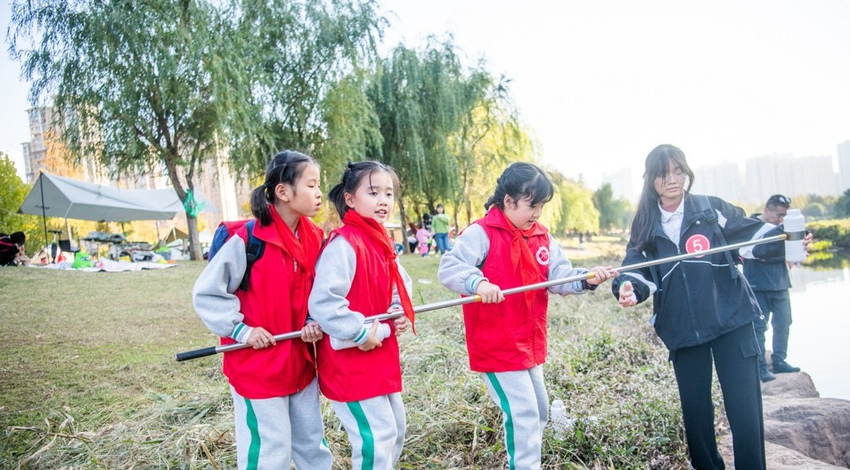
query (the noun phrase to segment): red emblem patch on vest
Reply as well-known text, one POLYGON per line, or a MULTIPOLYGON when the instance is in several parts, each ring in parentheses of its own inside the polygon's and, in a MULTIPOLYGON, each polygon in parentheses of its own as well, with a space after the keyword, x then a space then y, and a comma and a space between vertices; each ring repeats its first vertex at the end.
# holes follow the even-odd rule
MULTIPOLYGON (((689 237, 685 245, 685 246, 688 253, 695 253, 704 251, 710 249, 710 242, 706 236, 699 234, 689 237)), ((704 255, 700 256, 695 257, 700 258, 704 256, 704 255)))
POLYGON ((536 253, 536 258, 539 264, 544 265, 548 265, 549 261, 549 251, 547 247, 541 246, 536 253))

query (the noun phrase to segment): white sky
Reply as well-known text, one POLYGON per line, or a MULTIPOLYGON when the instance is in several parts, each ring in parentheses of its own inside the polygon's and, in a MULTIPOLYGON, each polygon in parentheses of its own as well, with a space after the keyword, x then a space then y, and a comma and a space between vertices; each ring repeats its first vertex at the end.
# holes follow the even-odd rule
MULTIPOLYGON (((836 145, 850 138, 850 2, 842 0, 662 0, 524 1, 492 0, 381 0, 393 24, 386 34, 386 50, 401 41, 412 47, 421 47, 429 33, 442 37, 449 31, 471 63, 483 57, 492 75, 504 74, 512 79, 511 90, 524 120, 542 146, 544 160, 572 178, 580 178, 595 189, 603 173, 631 166, 635 180, 641 176, 644 156, 659 143, 671 143, 683 149, 694 167, 780 152, 797 156, 836 155, 836 145)), ((28 86, 19 82, 19 66, 0 53, 0 95, 4 110, 0 118, 0 149, 20 160, 20 143, 29 139, 25 110, 28 86)), ((5 34, 9 19, 9 0, 0 5, 0 26, 5 34)))

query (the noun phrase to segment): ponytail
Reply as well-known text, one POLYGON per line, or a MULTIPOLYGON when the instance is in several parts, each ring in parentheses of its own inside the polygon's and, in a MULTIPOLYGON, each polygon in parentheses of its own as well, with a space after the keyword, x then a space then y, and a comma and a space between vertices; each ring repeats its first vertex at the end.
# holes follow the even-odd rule
POLYGON ((264 183, 253 190, 250 200, 251 211, 254 216, 264 226, 268 226, 273 222, 269 206, 275 203, 275 190, 278 184, 288 184, 294 187, 304 170, 306 164, 310 163, 319 166, 313 158, 300 152, 286 150, 275 155, 267 165, 264 183))
POLYGON ((542 169, 533 164, 522 162, 516 162, 507 167, 497 181, 496 187, 493 194, 484 205, 487 211, 494 205, 504 210, 504 199, 506 195, 517 201, 524 198, 531 198, 530 205, 549 202, 554 195, 554 186, 542 169))

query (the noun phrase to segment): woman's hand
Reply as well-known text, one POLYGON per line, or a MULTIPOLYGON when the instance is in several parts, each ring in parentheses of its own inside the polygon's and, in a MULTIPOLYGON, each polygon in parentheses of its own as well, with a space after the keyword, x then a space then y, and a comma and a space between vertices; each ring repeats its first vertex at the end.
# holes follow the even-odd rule
POLYGON ((381 347, 382 343, 377 337, 377 332, 380 324, 381 323, 377 321, 373 321, 370 330, 369 329, 367 340, 362 344, 357 347, 362 351, 369 351, 377 347, 381 347))
POLYGON ((625 281, 619 285, 619 304, 623 307, 629 307, 633 306, 637 304, 637 300, 636 296, 634 292, 634 288, 631 281, 625 281))
POLYGON ((504 301, 504 296, 500 287, 493 284, 487 281, 481 281, 476 289, 476 293, 481 299, 481 303, 496 303, 504 301))
POLYGON ((262 327, 254 327, 248 337, 245 343, 256 349, 262 349, 270 346, 274 346, 276 343, 274 336, 262 327))
POLYGON ((591 278, 590 276, 586 281, 588 285, 599 285, 607 280, 615 277, 618 275, 618 271, 611 266, 598 266, 590 269, 590 271, 595 275, 591 278))
POLYGON ((323 332, 317 322, 310 321, 301 329, 301 337, 302 341, 309 343, 315 342, 323 338, 323 332))

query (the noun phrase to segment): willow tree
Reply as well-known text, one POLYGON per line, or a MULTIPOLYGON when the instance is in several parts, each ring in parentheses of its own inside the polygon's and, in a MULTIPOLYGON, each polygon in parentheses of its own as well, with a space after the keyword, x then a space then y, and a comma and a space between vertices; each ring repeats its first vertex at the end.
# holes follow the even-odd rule
POLYGON ((237 167, 257 171, 264 169, 270 154, 282 148, 297 149, 311 153, 329 169, 338 167, 341 162, 363 154, 362 145, 371 144, 377 132, 377 123, 363 92, 365 71, 374 67, 377 44, 387 21, 378 14, 377 2, 356 0, 290 1, 245 0, 240 2, 235 26, 250 56, 251 103, 257 111, 251 118, 257 123, 252 134, 234 135, 231 141, 237 167))
POLYGON ((508 87, 508 80, 503 77, 497 82, 493 82, 488 75, 479 75, 479 83, 471 82, 467 89, 469 99, 474 99, 474 109, 462 117, 459 128, 452 138, 452 150, 457 160, 457 181, 456 192, 451 199, 454 207, 454 223, 459 227, 459 213, 464 212, 467 225, 484 213, 483 204, 491 195, 497 178, 509 163, 515 161, 535 161, 535 146, 521 125, 517 110, 511 98, 508 87))
POLYGON ((547 225, 554 234, 562 235, 571 230, 598 232, 599 228, 599 212, 594 205, 593 200, 594 192, 580 183, 567 178, 558 171, 550 171, 550 176, 555 187, 555 195, 552 201, 545 206, 543 216, 547 225))
POLYGON ((406 202, 416 206, 425 206, 432 211, 439 200, 449 200, 458 193, 458 155, 452 145, 453 136, 460 130, 464 117, 474 112, 478 102, 483 98, 492 81, 482 69, 465 70, 451 42, 438 43, 431 39, 424 51, 417 51, 401 45, 396 47, 389 56, 381 61, 368 94, 379 120, 382 139, 381 146, 371 149, 370 156, 385 162, 397 169, 400 175, 403 191, 400 203, 402 223, 407 226, 406 202))
POLYGON ((322 130, 318 109, 333 78, 351 70, 364 53, 373 47, 373 37, 380 23, 373 12, 374 3, 349 1, 239 1, 187 0, 166 3, 158 0, 134 0, 122 2, 46 0, 22 1, 13 3, 9 40, 11 55, 23 63, 23 76, 32 82, 30 98, 34 105, 52 99, 66 143, 75 156, 93 155, 114 174, 164 169, 187 212, 191 259, 201 258, 193 192, 204 161, 225 153, 238 168, 261 169, 271 152, 283 146, 307 149, 322 130))

